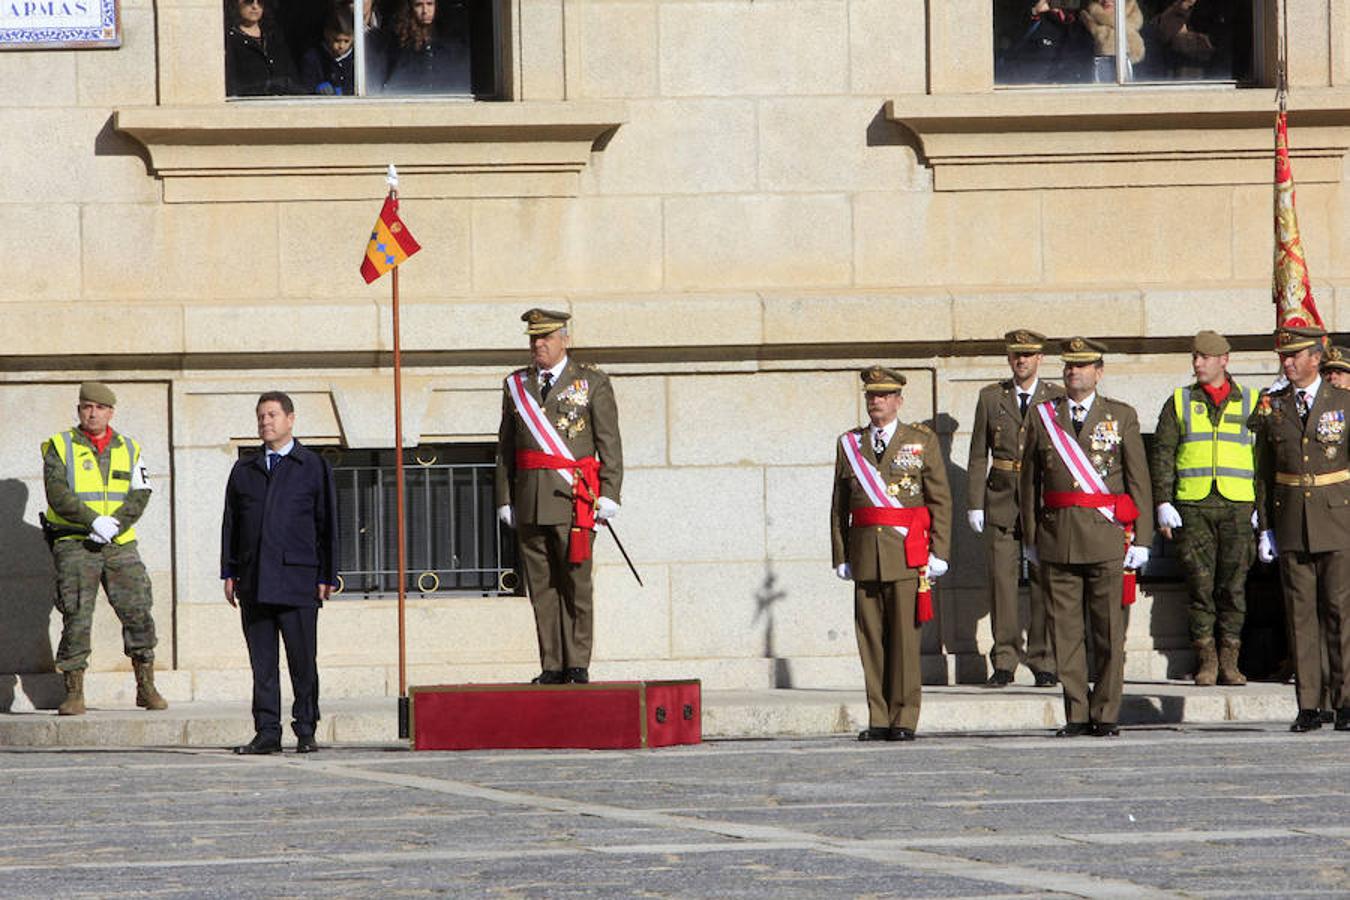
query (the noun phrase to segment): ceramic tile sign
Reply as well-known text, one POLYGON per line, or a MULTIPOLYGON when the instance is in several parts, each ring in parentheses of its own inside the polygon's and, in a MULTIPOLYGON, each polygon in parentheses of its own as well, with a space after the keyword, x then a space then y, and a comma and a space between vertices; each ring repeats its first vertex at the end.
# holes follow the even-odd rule
POLYGON ((119 0, 0 0, 0 50, 19 49, 115 48, 121 45, 119 0))

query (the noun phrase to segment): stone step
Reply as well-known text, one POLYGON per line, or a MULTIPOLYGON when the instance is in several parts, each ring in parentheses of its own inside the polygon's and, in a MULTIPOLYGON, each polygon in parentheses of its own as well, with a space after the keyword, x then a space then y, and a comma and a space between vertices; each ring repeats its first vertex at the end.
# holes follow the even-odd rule
MULTIPOLYGON (((226 747, 247 741, 254 733, 246 702, 179 701, 161 713, 138 710, 128 703, 94 707, 84 716, 62 717, 47 710, 0 714, 0 747, 226 747)), ((703 727, 706 738, 743 739, 854 733, 867 724, 866 704, 861 691, 806 690, 704 691, 703 727)), ((1257 682, 1240 688, 1200 688, 1179 684, 1128 683, 1121 714, 1122 725, 1184 725, 1247 722, 1292 721, 1297 711, 1292 686, 1257 682)), ((1052 729, 1063 723, 1061 691, 1015 685, 1001 690, 970 686, 925 688, 920 727, 922 733, 1036 731, 1052 729)), ((397 700, 391 697, 325 698, 318 736, 321 744, 397 744, 397 700)))

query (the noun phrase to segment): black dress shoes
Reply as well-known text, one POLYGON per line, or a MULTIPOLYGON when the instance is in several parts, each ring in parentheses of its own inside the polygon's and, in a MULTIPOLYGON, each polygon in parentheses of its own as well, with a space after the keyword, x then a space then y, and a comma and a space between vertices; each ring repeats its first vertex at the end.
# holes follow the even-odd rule
POLYGON ((1318 711, 1323 724, 1331 724, 1336 721, 1337 712, 1330 709, 1322 709, 1318 711))
POLYGON ((915 741, 915 730, 904 727, 892 727, 887 730, 886 741, 915 741))
POLYGON ((1350 706, 1342 707, 1336 712, 1334 729, 1338 731, 1350 731, 1350 706))
POLYGON ((859 742, 882 741, 888 739, 889 729, 886 727, 879 727, 873 726, 860 731, 857 738, 859 742))
POLYGON ((1093 726, 1091 723, 1079 722, 1069 722, 1055 733, 1055 737, 1075 737, 1088 735, 1093 733, 1093 726))
POLYGON ((298 737, 297 741, 296 752, 303 754, 312 753, 318 751, 319 747, 313 735, 298 737))
POLYGON ((1305 709, 1299 711, 1297 717, 1290 727, 1291 732, 1301 733, 1321 729, 1323 722, 1320 712, 1315 709, 1305 709))
POLYGON ((1121 733, 1117 723, 1111 722, 1097 722, 1092 724, 1092 735, 1096 737, 1117 737, 1121 733))
POLYGON ((589 677, 587 668, 574 667, 566 669, 565 675, 567 683, 581 684, 585 684, 589 683, 589 677))
POLYGON ((1050 672, 1038 671, 1034 673, 1034 685, 1037 687, 1053 687, 1059 684, 1059 680, 1056 674, 1050 672))
POLYGON ((272 754, 281 752, 281 743, 279 737, 269 737, 258 733, 251 741, 246 744, 234 747, 233 752, 239 755, 261 755, 272 754))
POLYGON ((986 683, 987 686, 994 687, 1005 687, 1013 683, 1014 677, 1013 672, 1009 670, 999 669, 995 669, 986 683))
POLYGON ((531 682, 533 684, 544 684, 553 685, 566 683, 566 679, 563 672, 558 670, 543 670, 540 675, 534 678, 531 682))

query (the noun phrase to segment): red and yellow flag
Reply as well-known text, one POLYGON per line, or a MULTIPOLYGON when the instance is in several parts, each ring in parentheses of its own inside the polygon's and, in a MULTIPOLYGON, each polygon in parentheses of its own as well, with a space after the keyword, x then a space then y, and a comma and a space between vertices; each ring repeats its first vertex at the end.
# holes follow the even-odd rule
POLYGON ((403 262, 419 250, 420 246, 399 217, 397 197, 392 192, 387 196, 377 219, 360 269, 362 277, 368 284, 403 262))
POLYGON ((1274 198, 1274 262, 1272 291, 1277 314, 1276 327, 1325 326, 1315 304, 1297 219, 1294 184, 1289 155, 1286 114, 1282 111, 1277 115, 1274 198))

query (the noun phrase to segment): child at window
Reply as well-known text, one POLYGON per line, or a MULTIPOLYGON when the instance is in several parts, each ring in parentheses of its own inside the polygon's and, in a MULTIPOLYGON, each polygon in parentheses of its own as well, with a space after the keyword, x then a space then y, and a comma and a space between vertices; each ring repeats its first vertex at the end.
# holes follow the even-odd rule
POLYGON ((301 80, 314 94, 346 96, 355 95, 354 68, 353 17, 350 9, 339 7, 329 18, 324 27, 322 41, 306 53, 301 63, 301 80))

